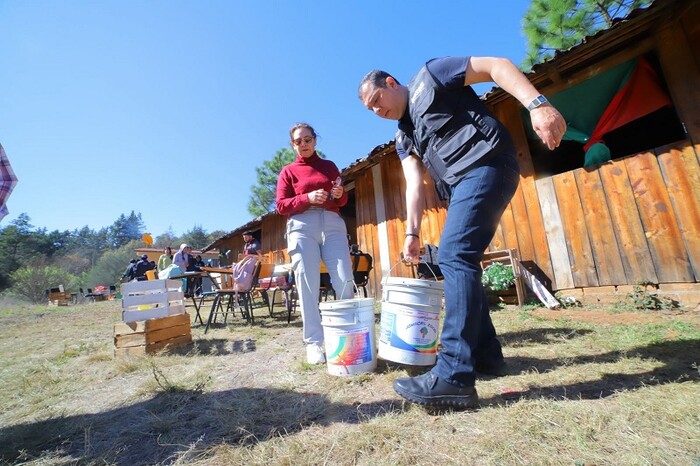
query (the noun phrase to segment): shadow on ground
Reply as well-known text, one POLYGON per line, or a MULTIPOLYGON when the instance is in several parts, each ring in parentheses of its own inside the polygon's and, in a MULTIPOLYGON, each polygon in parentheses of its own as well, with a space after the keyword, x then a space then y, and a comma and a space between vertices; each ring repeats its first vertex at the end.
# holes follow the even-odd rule
POLYGON ((337 422, 360 423, 401 409, 401 403, 396 400, 388 400, 365 404, 358 403, 346 404, 330 402, 325 395, 316 393, 299 393, 287 390, 240 388, 222 392, 204 393, 192 390, 172 390, 161 393, 149 400, 101 413, 61 417, 0 428, 0 463, 19 463, 48 455, 53 458, 68 458, 79 463, 101 462, 128 466, 171 462, 186 452, 201 451, 213 445, 223 443, 250 445, 281 435, 286 436, 294 434, 312 425, 326 425, 337 422))
MULTIPOLYGON (((613 364, 623 358, 636 358, 657 361, 660 366, 650 371, 632 374, 616 373, 612 366, 609 373, 604 373, 596 380, 564 385, 551 385, 532 387, 527 390, 507 392, 499 396, 481 400, 481 406, 501 405, 505 402, 522 399, 568 399, 572 400, 605 398, 622 391, 629 391, 649 386, 690 381, 700 381, 700 373, 698 357, 700 353, 700 339, 661 342, 627 349, 623 352, 617 351, 591 355, 539 359, 530 357, 516 357, 508 358, 508 375, 516 375, 527 372, 545 373, 586 364, 613 364)), ((552 333, 552 329, 534 329, 527 332, 535 334, 540 330, 545 334, 552 333)))
POLYGON ((187 354, 194 352, 200 355, 211 356, 221 356, 240 353, 254 352, 257 348, 255 339, 235 340, 232 341, 227 339, 216 338, 214 339, 200 339, 194 340, 193 345, 185 350, 173 351, 178 353, 187 354))

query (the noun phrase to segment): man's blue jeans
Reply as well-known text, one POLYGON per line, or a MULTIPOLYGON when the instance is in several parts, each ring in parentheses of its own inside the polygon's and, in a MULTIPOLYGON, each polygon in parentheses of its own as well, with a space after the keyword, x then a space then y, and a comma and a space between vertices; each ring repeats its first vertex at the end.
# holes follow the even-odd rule
POLYGON ((480 264, 484 252, 493 238, 503 212, 516 191, 519 180, 519 166, 511 152, 494 156, 470 170, 460 182, 453 186, 444 229, 441 238, 438 256, 439 265, 444 276, 445 316, 441 337, 442 348, 432 372, 442 380, 460 386, 473 386, 475 382, 474 362, 489 364, 503 358, 500 344, 490 317, 488 302, 481 282, 482 270, 480 264))

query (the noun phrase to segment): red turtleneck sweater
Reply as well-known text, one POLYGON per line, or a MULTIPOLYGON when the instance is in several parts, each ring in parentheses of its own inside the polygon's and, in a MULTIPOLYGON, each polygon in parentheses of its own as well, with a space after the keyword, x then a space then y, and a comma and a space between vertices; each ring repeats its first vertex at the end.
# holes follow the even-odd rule
POLYGON ((332 199, 330 193, 333 183, 341 173, 333 162, 321 158, 315 153, 306 159, 299 156, 290 164, 286 166, 281 170, 277 184, 276 207, 278 212, 283 215, 291 216, 305 211, 313 205, 309 201, 307 194, 320 188, 329 193, 327 201, 321 205, 314 205, 334 212, 339 213, 339 208, 347 203, 349 197, 345 191, 340 199, 332 199))

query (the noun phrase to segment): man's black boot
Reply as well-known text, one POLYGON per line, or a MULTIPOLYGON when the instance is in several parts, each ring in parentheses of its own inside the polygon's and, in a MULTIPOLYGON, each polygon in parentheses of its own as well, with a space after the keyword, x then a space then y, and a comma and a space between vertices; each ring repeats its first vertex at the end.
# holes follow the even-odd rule
POLYGON ((415 377, 400 378, 393 382, 393 389, 402 397, 412 402, 426 406, 468 408, 475 407, 478 403, 478 395, 475 387, 470 386, 466 387, 459 387, 448 383, 440 379, 431 372, 415 377))

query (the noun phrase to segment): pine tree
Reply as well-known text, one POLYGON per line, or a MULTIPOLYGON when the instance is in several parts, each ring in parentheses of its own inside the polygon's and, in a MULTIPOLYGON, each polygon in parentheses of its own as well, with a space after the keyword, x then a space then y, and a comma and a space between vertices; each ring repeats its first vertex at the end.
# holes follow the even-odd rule
MULTIPOLYGON (((291 149, 283 148, 276 152, 275 156, 270 160, 264 161, 262 167, 256 167, 257 179, 258 184, 251 187, 251 194, 249 198, 248 208, 248 212, 255 217, 266 214, 275 210, 276 188, 278 178, 283 167, 294 161, 296 154, 291 149)), ((317 150, 318 157, 325 158, 324 154, 317 150)))
POLYGON ((109 240, 112 247, 117 248, 131 241, 140 239, 145 230, 145 226, 140 213, 136 215, 134 211, 132 211, 128 217, 123 214, 122 213, 109 229, 109 240))
POLYGON ((181 239, 181 243, 186 243, 194 249, 200 249, 200 250, 209 244, 209 236, 205 230, 199 225, 194 225, 192 229, 184 234, 181 239))
POLYGON ((271 212, 275 209, 276 187, 278 177, 282 168, 293 161, 295 157, 295 153, 291 149, 283 148, 276 152, 275 156, 270 160, 263 161, 263 167, 256 167, 257 179, 257 185, 252 186, 248 204, 248 212, 255 217, 271 212))
POLYGON ((630 11, 649 4, 654 0, 533 0, 522 22, 522 28, 527 40, 527 55, 520 67, 525 71, 530 70, 534 64, 540 63, 552 57, 556 50, 566 50, 580 43, 585 37, 612 26, 614 18, 620 18, 626 16, 630 11))

